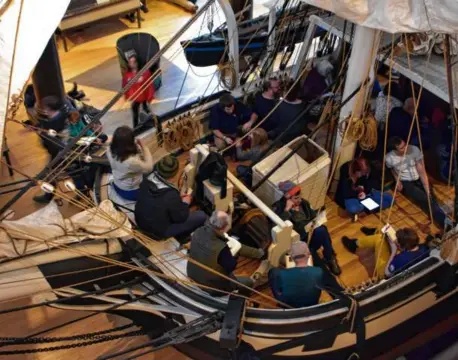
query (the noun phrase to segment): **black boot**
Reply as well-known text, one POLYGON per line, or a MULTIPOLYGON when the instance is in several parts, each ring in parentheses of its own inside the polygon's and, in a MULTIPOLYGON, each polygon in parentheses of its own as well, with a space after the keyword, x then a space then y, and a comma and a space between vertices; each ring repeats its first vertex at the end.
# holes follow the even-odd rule
POLYGON ((356 251, 358 247, 357 242, 356 244, 357 239, 351 239, 346 236, 343 236, 342 238, 342 242, 345 248, 352 253, 356 253, 356 251))
POLYGON ((332 273, 337 276, 341 274, 342 272, 340 267, 337 261, 337 259, 335 255, 333 255, 330 260, 325 260, 327 266, 331 272, 332 273))
POLYGON ((360 228, 360 231, 366 235, 368 236, 373 235, 376 233, 377 229, 378 228, 373 228, 364 226, 360 228))
POLYGON ((33 200, 38 203, 42 204, 46 204, 50 202, 53 199, 54 195, 53 193, 43 193, 42 195, 38 195, 33 197, 33 200))

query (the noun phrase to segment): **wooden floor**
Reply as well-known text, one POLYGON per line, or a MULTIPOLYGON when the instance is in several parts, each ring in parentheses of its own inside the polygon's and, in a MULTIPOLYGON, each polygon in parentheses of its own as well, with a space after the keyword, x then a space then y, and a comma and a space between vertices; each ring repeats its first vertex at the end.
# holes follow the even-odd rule
MULTIPOLYGON (((71 81, 77 81, 88 96, 92 105, 100 108, 107 103, 120 87, 120 73, 116 61, 116 40, 124 34, 136 32, 135 25, 119 20, 112 20, 70 35, 70 50, 67 54, 61 50, 60 55, 66 88, 71 88, 71 81), (102 79, 97 79, 97 74, 102 74, 102 79)), ((358 256, 351 254, 344 249, 340 240, 343 235, 354 237, 362 236, 359 230, 362 225, 375 226, 380 222, 374 214, 361 219, 356 223, 351 223, 350 219, 339 211, 335 204, 329 198, 327 202, 328 218, 328 225, 343 273, 340 277, 341 282, 347 286, 355 285, 371 276, 373 272, 373 252, 369 250, 358 252, 358 256)), ((0 323, 9 325, 0 327, 0 336, 25 336, 84 315, 79 312, 75 313, 49 308, 38 308, 32 310, 3 315, 0 323)), ((26 130, 17 124, 8 123, 6 132, 13 165, 27 175, 31 177, 44 167, 48 160, 48 155, 40 145, 38 137, 32 132, 26 130)), ((150 13, 141 15, 145 18, 142 31, 152 33, 162 44, 190 18, 190 14, 175 6, 164 2, 149 0, 150 13)), ((24 355, 13 357, 15 359, 93 359, 97 356, 144 342, 147 338, 137 338, 130 340, 120 340, 88 348, 74 349, 36 355, 24 355)), ((390 221, 395 227, 411 226, 419 230, 423 237, 430 232, 434 233, 437 229, 429 229, 427 218, 418 208, 409 203, 402 195, 399 196, 390 221)), ((181 81, 188 67, 181 54, 173 64, 178 69, 169 77, 173 83, 165 83, 158 94, 157 104, 174 104, 181 81)), ((104 315, 97 315, 89 320, 80 322, 63 330, 49 332, 45 336, 62 336, 107 329, 113 326, 104 315)), ((104 124, 106 128, 112 129, 122 123, 131 123, 128 104, 120 100, 104 124)), ((30 198, 38 192, 35 188, 13 206, 18 218, 30 213, 39 208, 30 198)), ((453 192, 445 185, 438 184, 434 187, 442 200, 450 201, 453 192)), ((157 359, 186 359, 172 349, 167 349, 155 355, 157 359)), ((23 175, 16 173, 13 177, 9 177, 6 167, 1 166, 0 185, 10 181, 24 179, 23 175)), ((197 69, 199 76, 193 75, 194 87, 198 87, 201 76, 209 73, 212 69, 197 69)), ((254 263, 247 262, 238 271, 248 273, 254 269, 254 263)), ((62 212, 66 215, 70 215, 76 210, 65 203, 62 212)), ((0 197, 0 205, 5 204, 13 194, 0 197)), ((141 359, 155 359, 152 354, 141 359)), ((7 304, 2 307, 12 307, 20 304, 7 304)), ((25 119, 25 114, 19 114, 18 119, 25 119)), ((255 13, 263 10, 255 7, 255 13)), ((187 95, 196 96, 188 91, 187 95)))

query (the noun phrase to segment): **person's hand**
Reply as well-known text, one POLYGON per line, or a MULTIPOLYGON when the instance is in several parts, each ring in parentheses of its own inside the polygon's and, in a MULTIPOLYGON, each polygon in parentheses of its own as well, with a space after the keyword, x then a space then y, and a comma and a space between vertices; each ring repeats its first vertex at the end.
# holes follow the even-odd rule
POLYGON ((143 148, 143 144, 140 139, 136 139, 136 144, 141 148, 143 148))
POLYGON ((399 192, 401 192, 403 190, 403 186, 401 182, 398 182, 396 186, 396 190, 399 192))
POLYGON ((365 199, 366 198, 366 194, 363 192, 362 192, 358 194, 358 198, 361 200, 365 199))
POLYGON ((249 122, 245 123, 242 127, 242 129, 244 132, 248 132, 251 128, 252 124, 249 122))
POLYGON ((242 141, 237 141, 236 143, 236 147, 240 148, 241 146, 242 148, 243 143, 242 145, 242 141))
POLYGON ((225 137, 224 140, 228 145, 232 145, 234 143, 234 139, 233 141, 230 137, 225 137))
POLYGON ((290 210, 295 206, 294 202, 290 199, 288 199, 286 203, 285 211, 289 211, 290 210))
POLYGON ((182 201, 189 205, 190 203, 191 205, 192 200, 192 196, 187 194, 183 195, 182 196, 182 201))

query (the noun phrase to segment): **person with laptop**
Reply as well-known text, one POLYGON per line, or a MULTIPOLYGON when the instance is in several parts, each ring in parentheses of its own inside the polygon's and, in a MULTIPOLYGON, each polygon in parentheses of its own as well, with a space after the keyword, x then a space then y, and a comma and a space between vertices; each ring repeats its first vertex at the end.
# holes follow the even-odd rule
POLYGON ((393 199, 392 195, 387 192, 382 192, 375 189, 375 182, 371 174, 371 169, 368 161, 363 157, 358 157, 353 160, 342 165, 340 171, 340 176, 335 198, 336 203, 350 214, 354 221, 356 221, 358 214, 366 210, 371 211, 377 209, 381 203, 383 210, 391 206, 393 199))
POLYGON ((399 137, 392 137, 389 141, 389 146, 391 150, 386 157, 386 164, 391 170, 396 181, 397 190, 418 206, 429 216, 431 206, 431 211, 434 222, 441 228, 444 228, 446 215, 437 202, 430 186, 428 176, 424 164, 423 155, 418 147, 411 145, 407 145, 405 141, 399 137))

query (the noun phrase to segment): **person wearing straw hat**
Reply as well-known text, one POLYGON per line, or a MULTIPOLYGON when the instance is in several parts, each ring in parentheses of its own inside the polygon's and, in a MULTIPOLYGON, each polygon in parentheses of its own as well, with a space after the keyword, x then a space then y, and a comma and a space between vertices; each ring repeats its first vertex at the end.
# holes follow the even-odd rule
POLYGON ((157 163, 152 173, 142 181, 135 209, 135 220, 140 229, 150 234, 158 240, 174 237, 180 242, 184 243, 192 232, 204 224, 207 218, 206 214, 202 211, 197 211, 191 212, 189 206, 192 200, 191 195, 181 195, 178 189, 173 185, 167 181, 176 175, 179 167, 178 160, 172 156, 166 156, 157 163))
POLYGON ((313 210, 308 202, 301 197, 301 188, 292 181, 279 182, 279 189, 284 194, 283 198, 273 205, 277 214, 284 220, 288 220, 292 222, 295 231, 299 234, 302 241, 309 242, 313 257, 317 264, 320 260, 317 252, 321 247, 323 250, 324 261, 331 272, 336 275, 340 275, 341 271, 332 244, 331 237, 325 225, 316 226, 315 222, 317 215, 317 211, 313 210), (309 232, 313 233, 309 240, 309 232))
POLYGON ((322 289, 327 288, 337 291, 342 290, 336 281, 334 277, 321 268, 313 265, 311 259, 311 254, 309 248, 305 242, 300 241, 292 244, 289 255, 296 266, 289 268, 273 268, 268 272, 269 284, 273 294, 276 299, 291 306, 296 308, 316 305, 319 301, 322 289))

